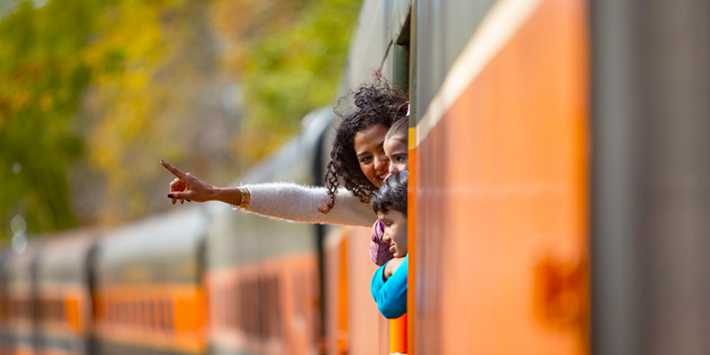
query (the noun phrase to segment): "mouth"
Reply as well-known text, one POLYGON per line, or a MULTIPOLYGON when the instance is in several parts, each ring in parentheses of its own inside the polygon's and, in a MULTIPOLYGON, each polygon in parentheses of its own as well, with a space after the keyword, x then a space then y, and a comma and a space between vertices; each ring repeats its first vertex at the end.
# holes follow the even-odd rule
POLYGON ((394 254, 396 252, 396 248, 394 243, 391 243, 389 247, 389 251, 394 254))

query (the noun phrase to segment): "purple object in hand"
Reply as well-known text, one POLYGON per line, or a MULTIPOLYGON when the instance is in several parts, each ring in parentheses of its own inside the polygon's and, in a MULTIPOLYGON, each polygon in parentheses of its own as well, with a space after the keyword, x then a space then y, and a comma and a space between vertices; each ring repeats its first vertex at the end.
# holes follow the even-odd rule
POLYGON ((373 224, 372 231, 372 235, 369 247, 369 252, 371 259, 375 264, 379 266, 383 265, 395 256, 389 251, 390 243, 383 240, 384 232, 384 223, 379 219, 373 224))

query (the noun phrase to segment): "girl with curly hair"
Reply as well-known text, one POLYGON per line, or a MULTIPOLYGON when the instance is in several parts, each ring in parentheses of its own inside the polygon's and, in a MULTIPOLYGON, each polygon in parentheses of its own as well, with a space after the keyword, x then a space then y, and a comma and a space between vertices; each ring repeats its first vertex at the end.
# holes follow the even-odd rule
POLYGON ((383 149, 383 142, 390 127, 397 121, 407 116, 408 108, 408 99, 381 78, 372 83, 360 87, 354 94, 355 109, 344 117, 337 129, 331 153, 331 160, 327 167, 324 187, 310 187, 285 182, 242 185, 238 187, 216 187, 165 162, 163 166, 177 177, 170 184, 169 198, 173 201, 221 201, 256 214, 298 222, 369 226, 377 219, 369 205, 371 199, 388 174, 389 161, 383 149))

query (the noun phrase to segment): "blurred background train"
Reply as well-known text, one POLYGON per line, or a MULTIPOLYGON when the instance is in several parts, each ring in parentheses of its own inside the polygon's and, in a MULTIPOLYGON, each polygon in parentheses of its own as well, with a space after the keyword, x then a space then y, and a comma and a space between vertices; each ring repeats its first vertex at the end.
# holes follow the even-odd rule
MULTIPOLYGON (((707 354, 710 350, 710 281, 710 104, 710 3, 704 0, 661 1, 583 0, 370 0, 364 2, 340 94, 370 80, 377 69, 412 98, 410 145, 410 282, 406 351, 419 354, 707 354)), ((35 238, 21 251, 5 251, 0 258, 0 353, 14 354, 387 354, 400 339, 390 339, 389 324, 379 317, 367 291, 373 266, 368 263, 366 229, 287 223, 236 212, 217 204, 181 208, 115 229, 86 229, 48 238, 35 238)), ((301 134, 239 182, 280 181, 320 184, 336 117, 328 107, 306 116, 301 134)))

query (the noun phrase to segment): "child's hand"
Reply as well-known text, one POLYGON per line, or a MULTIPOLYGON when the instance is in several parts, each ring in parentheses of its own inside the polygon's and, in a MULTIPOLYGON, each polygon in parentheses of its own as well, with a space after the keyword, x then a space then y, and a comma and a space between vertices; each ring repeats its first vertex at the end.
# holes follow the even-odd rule
POLYGON ((369 252, 372 262, 379 266, 384 265, 388 261, 393 258, 393 254, 390 251, 390 244, 389 240, 383 240, 384 230, 384 225, 379 218, 373 226, 372 231, 372 235, 369 247, 369 252))
POLYGON ((404 261, 404 257, 400 258, 394 258, 388 261, 385 267, 384 274, 384 276, 385 280, 389 278, 399 267, 402 262, 404 261))

